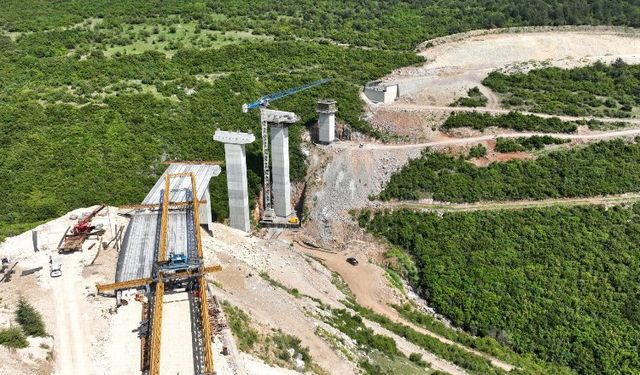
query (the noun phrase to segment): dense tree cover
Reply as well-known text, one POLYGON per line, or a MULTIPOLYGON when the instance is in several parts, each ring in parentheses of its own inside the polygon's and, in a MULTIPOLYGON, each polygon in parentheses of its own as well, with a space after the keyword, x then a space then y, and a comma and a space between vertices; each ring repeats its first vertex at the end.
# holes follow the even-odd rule
POLYGON ((640 190, 640 144, 616 140, 600 142, 582 148, 554 151, 532 160, 512 160, 507 162, 493 163, 486 167, 476 167, 462 157, 454 157, 425 150, 422 157, 412 160, 398 173, 392 176, 390 181, 378 197, 383 200, 397 199, 412 200, 429 197, 437 201, 462 202, 474 202, 482 200, 509 200, 591 196, 621 193, 640 190))
POLYGON ((615 117, 631 117, 633 109, 640 106, 640 65, 628 65, 619 59, 609 66, 599 62, 591 66, 571 69, 563 69, 553 67, 533 70, 527 73, 505 74, 498 72, 491 72, 483 83, 504 96, 503 104, 519 109, 523 109, 537 112, 578 116, 589 115, 615 117))
POLYGON ((533 354, 541 359, 570 367, 581 374, 634 374, 640 372, 640 353, 637 349, 640 344, 640 288, 637 281, 640 277, 640 206, 636 205, 631 210, 619 207, 607 208, 597 206, 473 212, 437 214, 402 211, 380 214, 372 218, 367 212, 360 217, 360 223, 371 231, 383 236, 412 255, 420 271, 418 290, 438 312, 450 319, 456 325, 475 335, 495 337, 504 330, 503 341, 517 352, 533 354))
MULTIPOLYGON (((416 325, 423 327, 448 339, 457 342, 470 348, 476 349, 483 353, 489 354, 521 369, 523 373, 542 374, 554 374, 569 373, 568 368, 542 361, 529 353, 516 353, 513 349, 508 346, 508 337, 505 331, 491 330, 486 336, 482 337, 473 336, 462 330, 451 326, 432 316, 421 312, 408 303, 401 306, 392 305, 400 314, 404 318, 416 325)), ((419 278, 413 282, 413 285, 418 285, 419 278)))
POLYGON ((636 27, 640 25, 640 11, 635 0, 536 0, 498 0, 494 1, 474 0, 441 0, 431 1, 387 0, 383 1, 333 0, 316 1, 310 0, 229 0, 225 1, 205 0, 188 2, 175 0, 135 1, 116 1, 98 0, 90 2, 78 0, 59 2, 37 0, 21 1, 3 1, 3 11, 0 15, 0 26, 11 31, 35 31, 76 24, 89 17, 115 18, 127 23, 139 23, 150 17, 162 17, 172 13, 186 20, 196 20, 202 29, 233 30, 247 30, 280 38, 327 39, 347 44, 394 49, 412 49, 419 43, 430 38, 474 29, 528 25, 610 24, 636 27))
MULTIPOLYGON (((469 374, 478 375, 492 375, 505 374, 506 372, 492 366, 489 361, 481 357, 466 351, 456 346, 443 343, 435 337, 420 333, 408 326, 403 324, 394 322, 386 316, 374 312, 355 303, 350 303, 345 300, 345 304, 358 313, 357 317, 360 321, 362 317, 377 322, 383 327, 413 343, 418 346, 423 348, 439 357, 451 362, 466 370, 469 374)), ((525 374, 530 374, 530 372, 522 372, 525 374)))
POLYGON ((453 112, 443 123, 442 128, 446 130, 463 127, 470 127, 477 130, 483 130, 489 127, 497 127, 522 131, 537 131, 546 132, 569 133, 576 131, 577 127, 576 123, 572 122, 565 122, 555 117, 549 118, 545 118, 533 115, 526 115, 516 112, 512 112, 502 115, 493 115, 488 113, 468 112, 453 112))
MULTIPOLYGON (((259 140, 248 147, 249 178, 252 198, 259 192, 262 170, 258 113, 241 113, 241 104, 268 93, 295 86, 323 77, 335 78, 331 83, 278 101, 274 108, 296 111, 302 119, 300 124, 292 127, 290 144, 292 178, 299 181, 305 174, 305 164, 300 145, 303 126, 316 118, 315 99, 326 97, 337 99, 340 111, 339 116, 357 129, 373 132, 367 123, 360 119, 361 105, 357 92, 358 86, 393 69, 420 60, 412 54, 369 50, 299 42, 248 43, 228 46, 215 50, 180 50, 170 59, 161 53, 151 52, 111 59, 97 55, 82 59, 72 56, 36 57, 31 46, 0 39, 7 48, 0 49, 0 121, 4 130, 0 135, 0 184, 6 196, 0 202, 0 225, 30 222, 54 217, 73 208, 104 202, 111 204, 138 203, 166 167, 160 163, 165 160, 224 160, 223 145, 210 139, 216 128, 254 132, 259 140), (208 75, 210 80, 194 78, 208 75)), ((212 179, 213 209, 216 216, 222 218, 227 216, 226 182, 224 176, 212 179)))
POLYGON ((508 138, 500 137, 496 139, 495 151, 502 153, 517 152, 528 151, 542 149, 547 145, 552 145, 568 143, 569 139, 563 139, 550 136, 533 136, 529 137, 508 138))

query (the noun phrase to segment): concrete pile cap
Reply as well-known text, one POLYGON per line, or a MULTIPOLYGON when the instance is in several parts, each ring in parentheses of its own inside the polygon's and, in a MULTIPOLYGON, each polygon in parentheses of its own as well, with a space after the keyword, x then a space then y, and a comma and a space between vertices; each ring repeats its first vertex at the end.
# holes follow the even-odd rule
POLYGON ((333 113, 337 112, 336 104, 335 100, 328 99, 318 100, 316 108, 316 112, 321 113, 333 113))
POLYGON ((237 144, 246 144, 251 143, 255 141, 255 137, 252 133, 235 132, 216 130, 216 131, 213 137, 214 140, 224 143, 237 144))
POLYGON ((291 112, 281 111, 261 108, 261 119, 269 123, 288 123, 290 124, 299 121, 298 117, 295 113, 291 112))

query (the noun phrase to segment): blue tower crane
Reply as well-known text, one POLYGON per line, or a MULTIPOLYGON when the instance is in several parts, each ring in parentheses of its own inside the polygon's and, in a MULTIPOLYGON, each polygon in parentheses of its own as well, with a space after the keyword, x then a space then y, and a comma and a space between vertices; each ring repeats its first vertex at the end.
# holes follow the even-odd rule
POLYGON ((325 78, 320 80, 304 85, 270 94, 264 96, 251 103, 247 103, 242 105, 242 111, 246 113, 251 110, 260 107, 266 107, 271 101, 286 97, 301 91, 321 85, 332 80, 329 78, 325 78))
POLYGON ((264 190, 264 205, 263 220, 268 221, 272 221, 275 217, 273 212, 271 192, 270 158, 269 149, 268 122, 264 115, 267 106, 272 101, 292 95, 298 92, 324 84, 332 80, 328 77, 305 85, 266 95, 253 102, 242 105, 242 111, 246 113, 253 109, 261 108, 261 129, 263 154, 264 190))

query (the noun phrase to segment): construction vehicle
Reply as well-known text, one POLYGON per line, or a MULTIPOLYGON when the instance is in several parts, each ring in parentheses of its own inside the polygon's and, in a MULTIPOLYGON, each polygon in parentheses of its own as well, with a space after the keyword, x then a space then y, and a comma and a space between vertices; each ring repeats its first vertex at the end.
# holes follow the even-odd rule
MULTIPOLYGON (((246 113, 253 109, 261 108, 261 131, 263 158, 264 194, 264 210, 263 221, 267 222, 272 221, 275 216, 273 213, 271 190, 270 152, 269 150, 268 121, 264 115, 264 111, 271 101, 277 100, 314 87, 330 82, 331 78, 326 78, 304 85, 270 94, 264 96, 250 103, 242 104, 242 111, 246 113)), ((299 224, 297 223, 290 223, 291 224, 299 224)))
POLYGON ((291 224, 299 224, 299 219, 296 217, 292 217, 288 219, 288 222, 291 224))
POLYGON ((54 260, 50 255, 49 257, 50 271, 50 277, 54 278, 62 276, 62 272, 61 269, 62 265, 58 259, 54 260))
POLYGON ((67 253, 81 250, 84 242, 90 235, 99 235, 105 231, 101 228, 92 224, 92 219, 107 206, 101 204, 100 206, 88 214, 80 218, 76 224, 72 228, 70 233, 65 232, 62 243, 58 248, 58 253, 67 253))
POLYGON ((177 254, 170 251, 169 256, 167 261, 158 263, 161 269, 164 274, 173 274, 175 273, 193 270, 197 270, 200 265, 196 260, 193 264, 189 264, 188 257, 183 254, 177 254))

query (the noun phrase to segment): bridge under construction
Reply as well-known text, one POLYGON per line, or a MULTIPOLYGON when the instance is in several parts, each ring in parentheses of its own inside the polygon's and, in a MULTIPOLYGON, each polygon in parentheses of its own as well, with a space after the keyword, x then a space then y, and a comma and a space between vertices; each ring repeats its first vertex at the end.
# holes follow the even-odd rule
POLYGON ((214 367, 212 350, 213 340, 209 312, 205 274, 222 270, 219 265, 205 265, 202 249, 200 211, 201 205, 210 204, 208 185, 210 178, 220 173, 220 168, 214 165, 172 164, 158 181, 139 208, 134 209, 119 256, 115 283, 97 286, 98 292, 115 291, 119 300, 121 291, 132 289, 143 289, 146 296, 143 300, 142 323, 138 331, 141 340, 140 369, 143 374, 156 375, 169 372, 176 373, 171 369, 163 370, 161 356, 184 350, 184 346, 175 350, 171 348, 177 342, 162 342, 163 333, 171 338, 174 329, 185 328, 173 323, 186 321, 187 316, 172 316, 171 327, 163 329, 163 315, 166 294, 172 303, 183 302, 184 308, 172 310, 188 313, 191 342, 192 365, 185 359, 179 360, 181 373, 192 373, 198 375, 214 374, 214 367))

